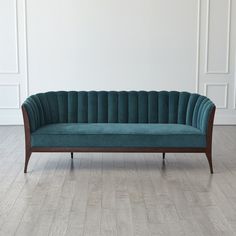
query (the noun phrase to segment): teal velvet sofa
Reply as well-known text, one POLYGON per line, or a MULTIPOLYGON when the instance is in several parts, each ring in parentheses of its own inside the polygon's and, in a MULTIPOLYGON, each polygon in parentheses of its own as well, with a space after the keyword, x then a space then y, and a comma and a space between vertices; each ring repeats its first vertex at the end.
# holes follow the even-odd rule
POLYGON ((74 91, 61 91, 41 93, 31 96, 22 104, 25 132, 25 165, 24 172, 26 173, 29 160, 32 152, 70 152, 73 159, 73 152, 162 152, 165 159, 165 153, 176 152, 194 152, 205 153, 208 161, 211 173, 213 173, 212 160, 212 134, 215 106, 207 97, 196 94, 191 94, 187 92, 168 91, 162 91, 158 92, 154 91, 91 91, 87 92, 83 91, 78 92, 74 91))

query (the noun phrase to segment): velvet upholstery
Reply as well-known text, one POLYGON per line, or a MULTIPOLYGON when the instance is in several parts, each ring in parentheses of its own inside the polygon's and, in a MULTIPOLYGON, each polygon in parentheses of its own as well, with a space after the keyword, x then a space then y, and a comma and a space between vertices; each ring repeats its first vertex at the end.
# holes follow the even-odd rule
POLYGON ((32 147, 122 147, 186 147, 206 147, 206 142, 205 135, 198 129, 191 126, 179 124, 152 124, 118 123, 70 123, 72 124, 64 123, 54 124, 44 126, 40 128, 32 134, 31 141, 32 147))
POLYGON ((102 145, 128 145, 129 141, 135 146, 150 146, 177 147, 201 147, 206 146, 206 134, 208 126, 208 121, 214 105, 209 99, 204 96, 182 92, 170 91, 172 92, 162 91, 158 92, 154 91, 123 91, 119 92, 113 91, 92 91, 88 92, 82 91, 78 92, 72 91, 68 92, 62 91, 58 92, 52 92, 42 93, 30 96, 23 104, 29 117, 32 146, 42 146, 47 144, 43 139, 48 140, 48 146, 50 138, 60 134, 51 133, 55 128, 62 132, 60 135, 67 135, 71 141, 66 144, 65 139, 55 141, 55 145, 90 145, 95 146, 99 144, 102 145), (92 143, 91 133, 80 133, 83 126, 87 128, 87 132, 94 127, 105 132, 96 133, 97 137, 92 143), (129 133, 122 134, 121 124, 123 124, 126 130, 132 131, 132 141, 129 133), (63 134, 66 130, 65 124, 71 124, 71 128, 68 134, 63 134), (108 142, 102 142, 98 139, 108 139, 108 142), (77 137, 77 144, 72 141, 76 140, 75 136, 77 137), (145 127, 141 133, 140 132, 141 127, 145 127), (145 124, 152 124, 155 126, 148 126, 145 124), (116 134, 118 128, 121 133, 116 134), (191 134, 184 133, 191 130, 191 134), (149 134, 155 130, 155 134, 149 134), (109 129, 111 133, 106 134, 109 129), (168 124, 177 124, 175 125, 166 125, 168 124), (77 132, 75 135, 73 130, 77 132), (173 140, 169 138, 173 136, 173 140))

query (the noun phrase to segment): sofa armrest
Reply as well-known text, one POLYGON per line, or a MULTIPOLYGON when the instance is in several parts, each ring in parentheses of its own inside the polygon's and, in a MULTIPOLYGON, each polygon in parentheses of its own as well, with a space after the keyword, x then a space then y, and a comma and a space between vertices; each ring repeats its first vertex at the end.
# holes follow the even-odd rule
POLYGON ((204 106, 199 115, 200 117, 200 126, 199 128, 206 134, 208 133, 209 129, 212 129, 214 120, 214 116, 216 108, 214 104, 209 100, 204 106))
POLYGON ((25 138, 25 147, 26 153, 27 153, 31 152, 29 151, 31 147, 31 137, 30 126, 29 117, 26 109, 25 106, 21 105, 23 106, 20 108, 22 108, 23 120, 24 124, 25 138))
POLYGON ((197 128, 198 128, 205 134, 207 134, 209 130, 209 129, 213 128, 210 126, 213 126, 213 123, 215 111, 215 106, 209 99, 205 99, 201 104, 201 105, 198 112, 197 121, 197 128))
POLYGON ((200 96, 196 102, 193 114, 192 122, 192 126, 197 128, 202 131, 202 133, 206 135, 208 133, 209 125, 211 125, 213 126, 213 121, 212 119, 212 124, 209 123, 211 116, 212 112, 213 114, 213 118, 214 120, 215 106, 209 98, 202 96, 200 96))
POLYGON ((22 105, 22 107, 23 115, 28 117, 26 121, 24 117, 24 125, 26 126, 28 125, 30 129, 30 133, 34 132, 36 130, 40 127, 45 124, 44 113, 40 102, 36 96, 30 96, 22 105), (28 122, 30 124, 26 124, 27 120, 28 122))

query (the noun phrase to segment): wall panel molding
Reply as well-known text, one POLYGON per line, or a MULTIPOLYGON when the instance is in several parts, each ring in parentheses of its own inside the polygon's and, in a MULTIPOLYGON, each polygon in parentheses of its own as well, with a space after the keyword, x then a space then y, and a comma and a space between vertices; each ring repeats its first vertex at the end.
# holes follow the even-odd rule
POLYGON ((23 3, 23 7, 24 11, 23 14, 24 20, 23 18, 24 24, 24 35, 25 41, 24 39, 25 55, 25 66, 26 70, 25 79, 25 88, 26 86, 25 93, 26 97, 29 96, 29 64, 28 47, 29 43, 28 42, 28 34, 27 15, 27 0, 24 0, 23 3))
POLYGON ((211 4, 212 0, 207 0, 207 4, 206 29, 206 42, 205 61, 205 74, 227 74, 229 73, 229 69, 230 53, 230 37, 231 19, 231 0, 225 0, 221 2, 226 2, 228 3, 227 12, 227 33, 226 38, 227 36, 226 43, 226 48, 225 69, 223 70, 210 70, 209 67, 209 47, 210 41, 209 43, 210 25, 210 17, 211 4))
POLYGON ((1 100, 0 105, 0 109, 20 109, 20 84, 18 83, 12 84, 14 83, 1 83, 0 86, 0 92, 1 90, 0 96, 1 100), (8 105, 5 104, 9 103, 8 104, 8 105))
POLYGON ((205 83, 204 86, 204 95, 210 98, 212 101, 216 103, 217 110, 218 109, 227 109, 228 107, 228 83, 205 83), (223 96, 223 103, 216 100, 219 99, 219 95, 222 94, 221 92, 220 94, 218 90, 217 92, 217 87, 219 90, 219 87, 222 87, 223 96), (214 93, 210 94, 209 91, 210 86, 212 88, 216 87, 215 95, 214 93), (219 105, 219 102, 220 104, 222 103, 222 105, 219 105))

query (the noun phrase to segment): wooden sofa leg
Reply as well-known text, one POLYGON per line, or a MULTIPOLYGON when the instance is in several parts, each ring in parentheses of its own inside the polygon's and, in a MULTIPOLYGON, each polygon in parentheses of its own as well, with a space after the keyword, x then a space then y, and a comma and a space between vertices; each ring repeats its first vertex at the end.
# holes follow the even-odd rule
POLYGON ((213 170, 212 157, 212 153, 210 152, 206 152, 206 156, 209 164, 210 172, 212 174, 213 174, 213 170))
POLYGON ((73 159, 73 152, 71 152, 71 159, 73 159))
POLYGON ((27 169, 29 160, 31 156, 31 151, 26 150, 25 155, 25 162, 24 173, 27 173, 27 169))
POLYGON ((162 153, 163 159, 164 161, 165 159, 165 153, 162 153))

